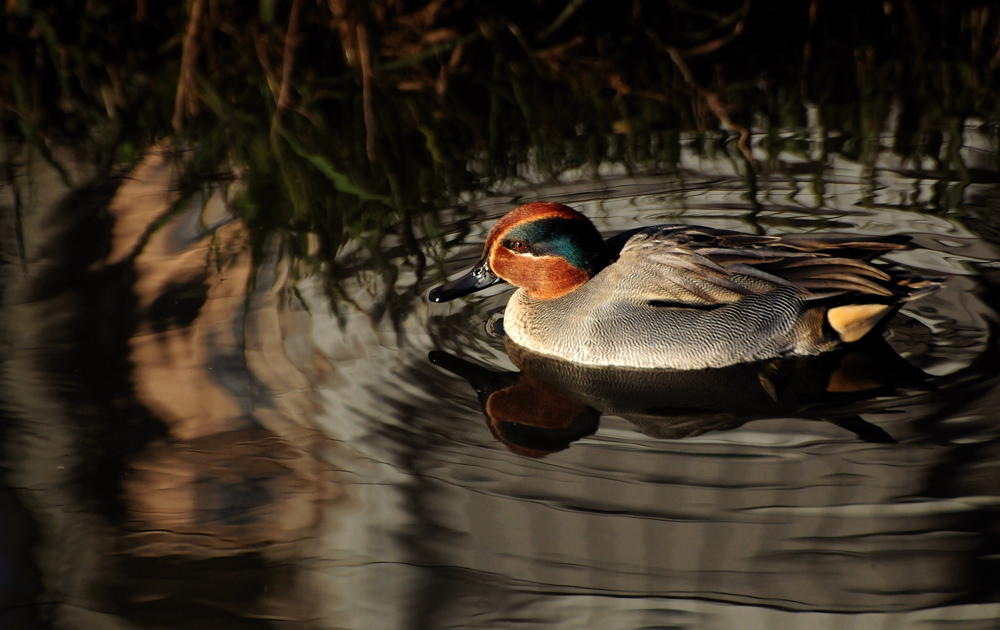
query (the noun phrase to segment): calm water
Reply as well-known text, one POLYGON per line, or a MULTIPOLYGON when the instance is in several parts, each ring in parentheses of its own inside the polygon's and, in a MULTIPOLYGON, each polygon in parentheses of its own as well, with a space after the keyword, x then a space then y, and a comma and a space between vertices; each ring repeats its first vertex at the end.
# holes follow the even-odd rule
POLYGON ((253 234, 226 209, 240 183, 218 184, 160 220, 175 201, 176 172, 155 152, 121 180, 98 181, 66 191, 41 162, 17 175, 30 192, 18 224, 9 216, 3 226, 4 289, 0 515, 0 620, 5 628, 995 628, 1000 618, 1000 352, 996 338, 1000 245, 995 145, 974 124, 965 130, 963 174, 884 155, 869 163, 782 153, 759 175, 756 202, 730 153, 703 151, 695 137, 685 141, 681 172, 659 173, 606 164, 599 172, 569 171, 552 181, 525 168, 522 177, 467 197, 448 214, 444 233, 415 228, 427 266, 413 266, 392 237, 375 250, 361 238, 340 250, 335 266, 309 259, 310 234, 302 257, 287 256, 289 234, 253 234), (887 258, 922 275, 949 278, 943 290, 903 309, 883 342, 816 359, 690 373, 575 370, 508 351, 489 323, 501 315, 507 290, 436 306, 424 299, 429 288, 476 261, 491 223, 519 202, 558 200, 585 212, 605 234, 657 223, 680 222, 766 233, 824 230, 912 235, 918 247, 887 258))

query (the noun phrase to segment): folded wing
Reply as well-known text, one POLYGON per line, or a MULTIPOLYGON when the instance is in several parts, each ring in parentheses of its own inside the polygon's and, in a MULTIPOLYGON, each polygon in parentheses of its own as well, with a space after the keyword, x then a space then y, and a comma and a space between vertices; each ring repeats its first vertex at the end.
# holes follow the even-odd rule
POLYGON ((896 302, 909 299, 929 285, 892 275, 869 262, 881 254, 903 248, 909 239, 905 236, 874 237, 845 235, 811 236, 807 235, 761 236, 694 226, 658 226, 634 232, 622 245, 617 260, 605 270, 616 276, 621 295, 665 306, 709 307, 735 302, 748 295, 767 292, 779 286, 795 286, 811 299, 849 295, 865 302, 896 302))

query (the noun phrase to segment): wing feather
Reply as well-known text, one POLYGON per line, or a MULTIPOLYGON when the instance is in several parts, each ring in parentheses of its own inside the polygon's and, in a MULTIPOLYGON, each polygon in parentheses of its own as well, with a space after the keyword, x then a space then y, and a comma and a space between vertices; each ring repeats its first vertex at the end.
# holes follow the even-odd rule
POLYGON ((871 264, 870 260, 886 252, 902 248, 907 237, 891 236, 884 240, 852 235, 811 235, 763 236, 695 226, 658 226, 634 232, 621 246, 617 259, 608 269, 615 293, 622 299, 645 299, 651 302, 703 306, 735 302, 750 294, 766 292, 780 286, 795 286, 812 299, 850 293, 881 297, 905 294, 906 290, 885 271, 871 264))

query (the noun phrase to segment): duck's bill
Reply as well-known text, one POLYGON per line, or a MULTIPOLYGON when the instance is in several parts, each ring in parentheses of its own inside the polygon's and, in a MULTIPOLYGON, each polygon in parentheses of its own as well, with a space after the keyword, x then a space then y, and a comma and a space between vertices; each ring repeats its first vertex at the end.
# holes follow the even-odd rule
POLYGON ((483 260, 468 273, 452 281, 433 289, 428 296, 431 301, 437 303, 446 302, 470 294, 501 282, 501 278, 492 272, 487 261, 483 260))

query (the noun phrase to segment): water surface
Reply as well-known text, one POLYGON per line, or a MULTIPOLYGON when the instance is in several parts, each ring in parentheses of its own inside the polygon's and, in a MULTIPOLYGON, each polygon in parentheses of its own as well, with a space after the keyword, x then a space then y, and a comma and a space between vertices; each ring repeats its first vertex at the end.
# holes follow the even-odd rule
POLYGON ((1000 363, 995 335, 1000 244, 993 164, 997 154, 988 128, 970 123, 961 151, 972 176, 956 178, 885 153, 865 163, 803 151, 764 155, 751 195, 745 168, 730 152, 706 152, 702 135, 683 138, 680 170, 606 162, 598 169, 565 169, 553 177, 527 169, 445 209, 440 225, 416 222, 413 237, 427 260, 415 266, 401 237, 347 240, 332 263, 313 257, 322 235, 255 231, 234 215, 229 203, 245 183, 223 180, 186 199, 178 196, 176 162, 154 149, 131 171, 68 189, 40 162, 18 175, 31 186, 30 201, 3 228, 6 265, 3 343, 4 486, 0 491, 0 521, 6 531, 0 597, 9 627, 104 628, 385 628, 608 627, 756 628, 993 627, 1000 613, 997 553, 1000 363), (883 341, 814 360, 779 362, 692 374, 614 375, 566 370, 512 354, 488 324, 501 313, 508 292, 501 289, 440 306, 426 302, 427 289, 473 264, 495 219, 519 203, 539 199, 562 201, 589 215, 605 235, 640 226, 678 222, 772 234, 817 231, 912 235, 916 247, 887 257, 920 276, 948 278, 942 290, 903 309, 883 341))

